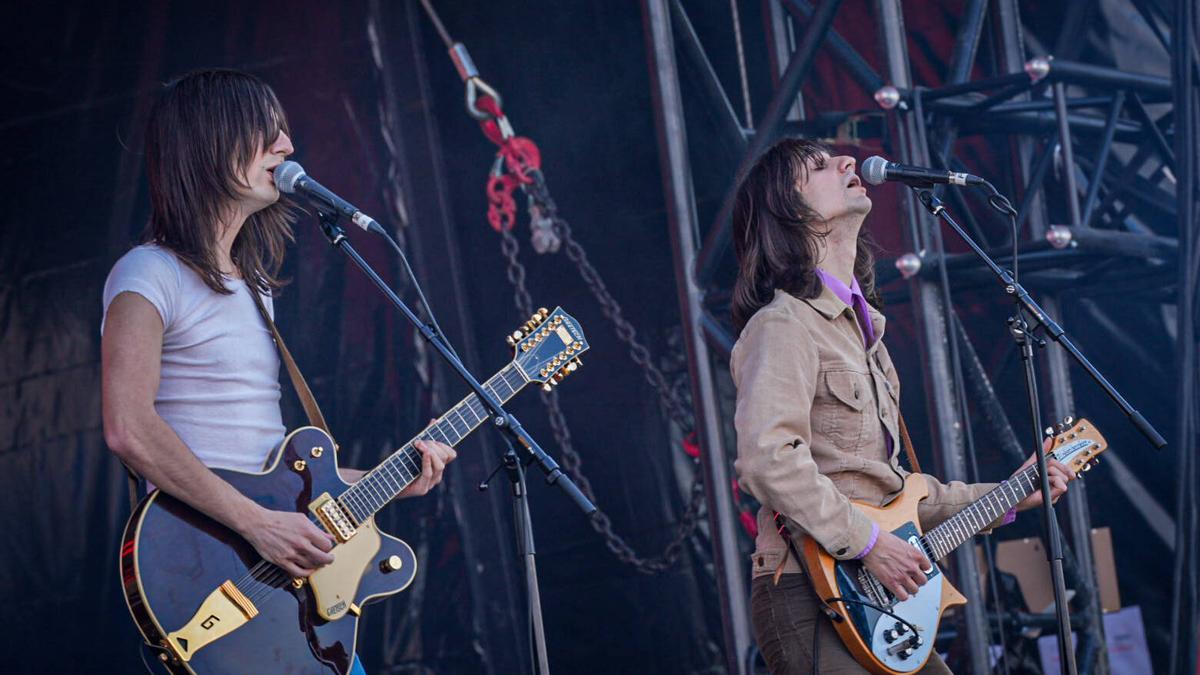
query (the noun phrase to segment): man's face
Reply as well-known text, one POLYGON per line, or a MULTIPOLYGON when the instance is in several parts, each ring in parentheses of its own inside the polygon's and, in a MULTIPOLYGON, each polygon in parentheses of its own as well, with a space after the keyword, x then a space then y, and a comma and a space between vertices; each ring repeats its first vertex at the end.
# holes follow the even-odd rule
POLYGON ((860 178, 855 173, 856 160, 849 156, 830 157, 826 152, 822 154, 810 163, 807 179, 799 187, 802 196, 809 206, 828 222, 836 222, 853 215, 864 216, 871 210, 872 203, 860 178))
POLYGON ((288 156, 295 151, 287 134, 280 130, 279 136, 271 143, 260 149, 242 170, 244 181, 249 187, 238 187, 241 205, 249 213, 256 212, 278 201, 280 195, 274 183, 273 170, 288 156))

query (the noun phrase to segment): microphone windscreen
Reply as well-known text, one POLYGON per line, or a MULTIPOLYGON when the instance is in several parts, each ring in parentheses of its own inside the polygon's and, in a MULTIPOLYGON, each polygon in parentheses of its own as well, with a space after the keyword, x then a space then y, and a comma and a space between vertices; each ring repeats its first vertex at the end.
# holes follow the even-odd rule
POLYGON ((864 180, 873 185, 879 185, 886 181, 886 167, 889 161, 879 156, 871 156, 861 164, 861 173, 864 180))
POLYGON ((281 192, 290 194, 295 192, 295 186, 297 181, 306 174, 301 165, 293 161, 285 161, 276 167, 273 173, 276 187, 281 192))

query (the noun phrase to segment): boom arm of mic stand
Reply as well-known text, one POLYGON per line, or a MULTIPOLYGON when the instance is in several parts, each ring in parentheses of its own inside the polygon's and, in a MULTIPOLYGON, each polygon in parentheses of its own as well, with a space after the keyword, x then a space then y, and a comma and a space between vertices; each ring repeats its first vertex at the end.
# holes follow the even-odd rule
POLYGON ((946 211, 940 200, 930 190, 917 190, 919 199, 929 212, 945 221, 975 253, 1001 282, 1006 293, 1011 296, 1044 327, 1048 336, 1067 351, 1071 356, 1124 412, 1132 424, 1158 450, 1166 446, 1165 438, 1135 409, 1081 352, 1066 334, 1063 328, 1050 318, 1024 287, 1017 283, 1008 272, 997 265, 975 241, 970 237, 946 211))
POLYGON ((484 390, 482 386, 451 351, 441 337, 419 318, 358 253, 349 242, 334 216, 318 211, 322 231, 334 246, 342 251, 359 267, 384 295, 406 318, 435 349, 484 404, 488 408, 495 426, 515 440, 515 447, 523 449, 529 459, 536 463, 546 475, 546 482, 560 487, 566 494, 586 515, 590 516, 596 512, 597 508, 562 470, 555 460, 548 455, 524 429, 517 418, 503 409, 500 403, 484 390))

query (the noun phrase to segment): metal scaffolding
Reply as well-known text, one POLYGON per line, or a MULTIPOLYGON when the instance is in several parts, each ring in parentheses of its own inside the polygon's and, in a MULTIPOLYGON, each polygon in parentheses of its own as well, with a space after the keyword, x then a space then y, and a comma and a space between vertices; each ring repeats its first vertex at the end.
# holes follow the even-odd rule
MULTIPOLYGON (((720 443, 719 416, 733 417, 716 399, 713 359, 724 360, 735 339, 727 320, 730 217, 738 177, 766 147, 786 133, 826 137, 838 126, 879 119, 901 162, 963 171, 958 141, 978 136, 1006 139, 1012 154, 1006 181, 1019 211, 1017 241, 1004 224, 975 216, 970 194, 947 192, 950 206, 1001 265, 1012 265, 1012 246, 1019 248, 1022 277, 1054 320, 1061 320, 1059 292, 1070 288, 1075 294, 1125 292, 1157 302, 1177 301, 1180 390, 1175 442, 1180 463, 1176 520, 1171 525, 1135 474, 1112 452, 1107 461, 1136 512, 1176 555, 1172 672, 1195 673, 1196 601, 1196 381, 1197 187, 1197 84, 1196 9, 1190 0, 1177 0, 1171 17, 1147 0, 1132 0, 1127 6, 1146 22, 1172 63, 1171 78, 1080 61, 1087 30, 1104 17, 1086 0, 1068 2, 1054 47, 1049 51, 1023 29, 1017 0, 967 0, 958 21, 954 47, 943 81, 930 88, 914 81, 909 62, 909 41, 900 0, 874 0, 874 17, 884 72, 880 75, 832 26, 842 1, 766 0, 761 41, 773 69, 773 89, 754 129, 744 128, 680 0, 644 0, 656 98, 658 134, 693 381, 694 406, 707 431, 702 437, 715 561, 720 587, 729 672, 744 672, 749 646, 742 562, 736 559, 738 533, 723 490, 731 458, 720 443), (689 129, 701 123, 734 160, 725 175, 730 178, 707 229, 700 229, 688 149, 689 129), (801 94, 820 50, 832 56, 847 78, 879 104, 874 111, 820 111, 807 120, 801 94), (692 84, 691 98, 679 95, 681 74, 692 84), (988 60, 978 56, 985 39, 991 48, 988 60)), ((987 286, 987 273, 970 254, 947 253, 938 225, 905 194, 903 209, 907 257, 903 282, 895 260, 880 260, 877 281, 891 300, 908 301, 917 333, 934 450, 943 479, 977 480, 968 404, 980 411, 990 436, 1014 461, 1029 454, 1004 412, 955 305, 956 298, 987 286)), ((1072 605, 1079 672, 1109 672, 1085 491, 1079 482, 1068 494, 1066 580, 1076 593, 1072 605)), ((987 609, 975 552, 969 547, 955 553, 954 579, 968 599, 958 630, 965 635, 970 672, 992 672, 988 648, 998 617, 987 609)), ((1060 349, 1045 349, 1041 379, 1051 393, 1044 413, 1058 420, 1075 408, 1067 359, 1060 349)), ((1113 336, 1123 349, 1137 346, 1117 329, 1113 336)), ((1105 321, 1096 305, 1084 302, 1084 309, 1105 321)))

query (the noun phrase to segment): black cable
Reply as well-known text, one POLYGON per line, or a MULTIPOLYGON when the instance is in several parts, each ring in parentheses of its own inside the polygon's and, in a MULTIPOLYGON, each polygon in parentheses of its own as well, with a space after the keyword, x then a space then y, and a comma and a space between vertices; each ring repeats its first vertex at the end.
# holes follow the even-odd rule
POLYGON ((811 652, 812 664, 811 672, 815 674, 820 672, 819 667, 819 642, 818 638, 821 622, 822 624, 821 613, 818 613, 814 622, 813 635, 813 643, 811 652))
MULTIPOLYGON (((850 603, 870 607, 881 613, 893 618, 904 625, 912 633, 912 637, 907 638, 910 647, 919 646, 914 642, 920 638, 915 626, 903 618, 873 603, 864 601, 839 597, 834 597, 823 600, 827 605, 833 602, 850 603)), ((819 642, 818 638, 821 619, 819 614, 813 628, 812 669, 812 673, 820 673, 818 666, 819 642)), ((836 615, 838 621, 847 620, 846 616, 838 615, 831 608, 827 608, 831 617, 836 615)))
POLYGON ((138 641, 138 651, 143 665, 147 672, 152 675, 156 675, 156 672, 150 663, 147 659, 147 652, 149 647, 144 640, 140 639, 138 641))
MULTIPOLYGON (((855 604, 872 608, 879 612, 897 620, 905 626, 912 632, 914 636, 918 635, 916 627, 905 619, 871 602, 861 600, 838 597, 834 597, 823 600, 826 604, 835 602, 855 604)), ((844 620, 846 617, 840 617, 844 620)))
POLYGON ((372 230, 382 235, 385 240, 393 247, 402 262, 403 267, 414 289, 421 306, 424 310, 429 322, 429 326, 455 358, 461 362, 462 360, 456 352, 437 321, 419 283, 403 250, 384 228, 381 227, 377 230, 372 230))

